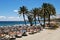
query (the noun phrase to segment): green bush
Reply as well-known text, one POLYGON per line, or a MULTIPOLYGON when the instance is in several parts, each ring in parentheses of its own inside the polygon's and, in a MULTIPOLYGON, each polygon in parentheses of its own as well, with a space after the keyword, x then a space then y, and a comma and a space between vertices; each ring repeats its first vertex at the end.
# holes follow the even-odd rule
POLYGON ((58 28, 59 26, 56 24, 54 24, 54 29, 58 28))
POLYGON ((52 24, 54 23, 50 24, 50 29, 55 29, 59 27, 58 24, 52 24))

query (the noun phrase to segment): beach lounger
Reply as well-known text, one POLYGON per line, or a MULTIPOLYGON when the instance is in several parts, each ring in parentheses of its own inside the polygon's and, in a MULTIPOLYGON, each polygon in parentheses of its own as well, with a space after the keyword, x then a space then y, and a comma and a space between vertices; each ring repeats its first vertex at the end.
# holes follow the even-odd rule
POLYGON ((34 30, 32 29, 31 28, 29 34, 34 34, 34 30))
POLYGON ((25 32, 21 35, 23 36, 27 36, 27 33, 25 32))
POLYGON ((17 32, 15 36, 17 38, 21 38, 22 37, 22 33, 18 31, 17 32))
POLYGON ((20 34, 14 36, 17 38, 21 38, 23 36, 20 34))
POLYGON ((16 39, 15 34, 14 32, 10 32, 9 36, 9 40, 15 40, 16 39))

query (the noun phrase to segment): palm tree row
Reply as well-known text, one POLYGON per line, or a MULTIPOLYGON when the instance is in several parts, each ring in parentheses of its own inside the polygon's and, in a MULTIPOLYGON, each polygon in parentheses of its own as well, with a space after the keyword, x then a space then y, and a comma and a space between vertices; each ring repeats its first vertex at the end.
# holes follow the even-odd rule
POLYGON ((50 26, 50 17, 51 15, 55 15, 56 13, 56 11, 53 5, 48 3, 43 3, 42 8, 43 12, 42 12, 44 15, 44 28, 45 26, 45 17, 48 17, 48 23, 50 26))
POLYGON ((32 27, 33 23, 32 23, 34 20, 36 26, 36 20, 37 22, 36 16, 38 18, 39 24, 40 22, 40 18, 44 18, 44 28, 45 26, 45 22, 46 18, 48 18, 49 26, 50 24, 50 17, 51 15, 55 15, 56 13, 55 7, 51 4, 47 3, 43 3, 42 7, 40 8, 34 8, 30 11, 27 11, 29 10, 25 7, 27 6, 24 6, 20 7, 19 12, 18 10, 19 14, 23 14, 24 22, 25 20, 25 24, 26 26, 25 15, 27 15, 29 21, 32 27))

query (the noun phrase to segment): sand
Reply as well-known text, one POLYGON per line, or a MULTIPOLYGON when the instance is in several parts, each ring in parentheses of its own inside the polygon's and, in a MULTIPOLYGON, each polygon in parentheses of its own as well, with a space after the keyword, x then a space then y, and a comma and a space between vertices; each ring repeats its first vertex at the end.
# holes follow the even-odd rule
POLYGON ((38 33, 31 35, 29 35, 25 37, 20 38, 16 38, 16 40, 60 40, 60 28, 56 29, 58 30, 51 30, 45 29, 42 31, 38 33))

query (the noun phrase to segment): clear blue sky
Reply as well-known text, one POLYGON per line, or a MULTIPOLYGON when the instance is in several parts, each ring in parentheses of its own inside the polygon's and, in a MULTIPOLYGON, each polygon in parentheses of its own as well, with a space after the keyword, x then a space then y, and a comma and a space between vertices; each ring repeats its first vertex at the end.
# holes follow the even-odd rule
MULTIPOLYGON (((8 20, 6 21, 11 20, 13 20, 13 18, 17 17, 15 20, 19 19, 17 13, 14 12, 16 11, 20 8, 19 7, 24 5, 25 6, 30 10, 33 8, 37 7, 41 7, 41 6, 43 3, 44 2, 53 4, 56 9, 57 14, 60 14, 60 0, 0 0, 0 22, 2 20, 3 21, 8 20)), ((20 19, 22 17, 21 15, 20 19)))

